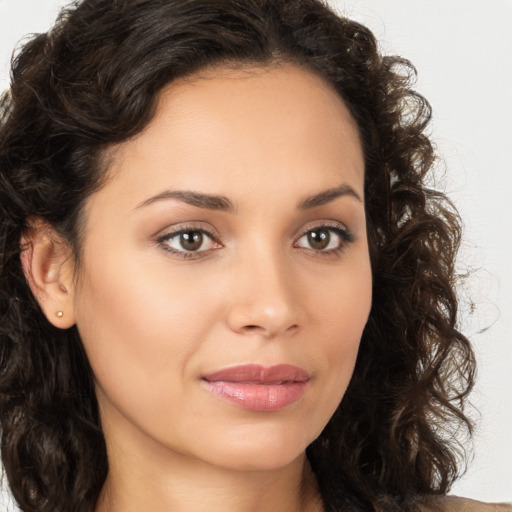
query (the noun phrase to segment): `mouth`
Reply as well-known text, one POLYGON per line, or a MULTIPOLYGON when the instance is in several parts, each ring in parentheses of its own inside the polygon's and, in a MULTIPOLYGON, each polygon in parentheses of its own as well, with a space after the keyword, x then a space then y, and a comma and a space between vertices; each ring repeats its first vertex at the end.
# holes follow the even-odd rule
POLYGON ((307 371, 292 365, 285 364, 268 367, 251 364, 227 368, 204 375, 202 381, 205 387, 216 396, 225 401, 240 408, 263 412, 271 412, 278 411, 299 401, 305 393, 310 377, 307 371))

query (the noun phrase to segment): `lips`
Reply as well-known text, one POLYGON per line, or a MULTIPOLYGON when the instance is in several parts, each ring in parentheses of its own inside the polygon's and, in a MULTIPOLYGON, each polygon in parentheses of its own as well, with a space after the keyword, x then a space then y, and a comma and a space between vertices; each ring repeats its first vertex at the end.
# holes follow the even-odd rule
POLYGON ((238 407, 262 412, 271 412, 280 410, 296 402, 303 396, 310 378, 309 374, 304 370, 292 365, 285 364, 268 367, 257 365, 246 365, 227 368, 203 376, 202 381, 207 389, 218 397, 238 407))

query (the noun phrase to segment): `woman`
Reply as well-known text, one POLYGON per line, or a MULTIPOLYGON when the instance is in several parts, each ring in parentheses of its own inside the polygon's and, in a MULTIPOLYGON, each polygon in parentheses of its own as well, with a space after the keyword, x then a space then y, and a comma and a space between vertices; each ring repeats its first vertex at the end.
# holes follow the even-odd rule
POLYGON ((468 341, 457 329, 453 263, 459 240, 459 219, 444 195, 423 186, 435 156, 425 132, 431 114, 427 101, 410 89, 413 68, 404 60, 379 55, 373 35, 363 26, 336 16, 318 1, 85 0, 63 15, 50 34, 39 35, 25 46, 14 65, 11 93, 3 98, 0 149, 2 370, 0 379, 3 463, 14 496, 23 511, 190 511, 450 510, 487 509, 486 505, 442 498, 458 474, 457 463, 462 450, 451 434, 472 427, 463 406, 474 380, 474 357, 468 341))

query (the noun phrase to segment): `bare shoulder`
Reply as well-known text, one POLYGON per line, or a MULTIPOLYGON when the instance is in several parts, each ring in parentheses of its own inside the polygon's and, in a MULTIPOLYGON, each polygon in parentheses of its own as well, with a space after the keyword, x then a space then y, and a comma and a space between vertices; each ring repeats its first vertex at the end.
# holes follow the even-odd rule
POLYGON ((431 497, 422 505, 421 510, 423 512, 512 512, 512 504, 502 503, 486 503, 470 499, 453 496, 437 496, 435 497, 431 497))

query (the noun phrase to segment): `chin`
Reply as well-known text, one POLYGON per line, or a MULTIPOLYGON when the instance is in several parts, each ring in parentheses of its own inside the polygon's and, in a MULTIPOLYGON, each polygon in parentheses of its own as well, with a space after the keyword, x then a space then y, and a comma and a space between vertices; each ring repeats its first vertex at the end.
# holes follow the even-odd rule
POLYGON ((307 447, 316 437, 310 435, 311 439, 305 439, 303 431, 296 435, 291 432, 274 432, 258 433, 228 436, 225 442, 220 441, 214 442, 210 445, 209 454, 210 462, 216 465, 240 471, 265 471, 276 470, 288 466, 304 454, 307 447))
POLYGON ((276 452, 271 452, 260 450, 256 452, 239 453, 239 452, 233 453, 221 458, 221 463, 219 465, 231 470, 243 472, 256 472, 275 471, 287 467, 303 455, 305 450, 299 452, 295 451, 292 453, 284 451, 276 452))

